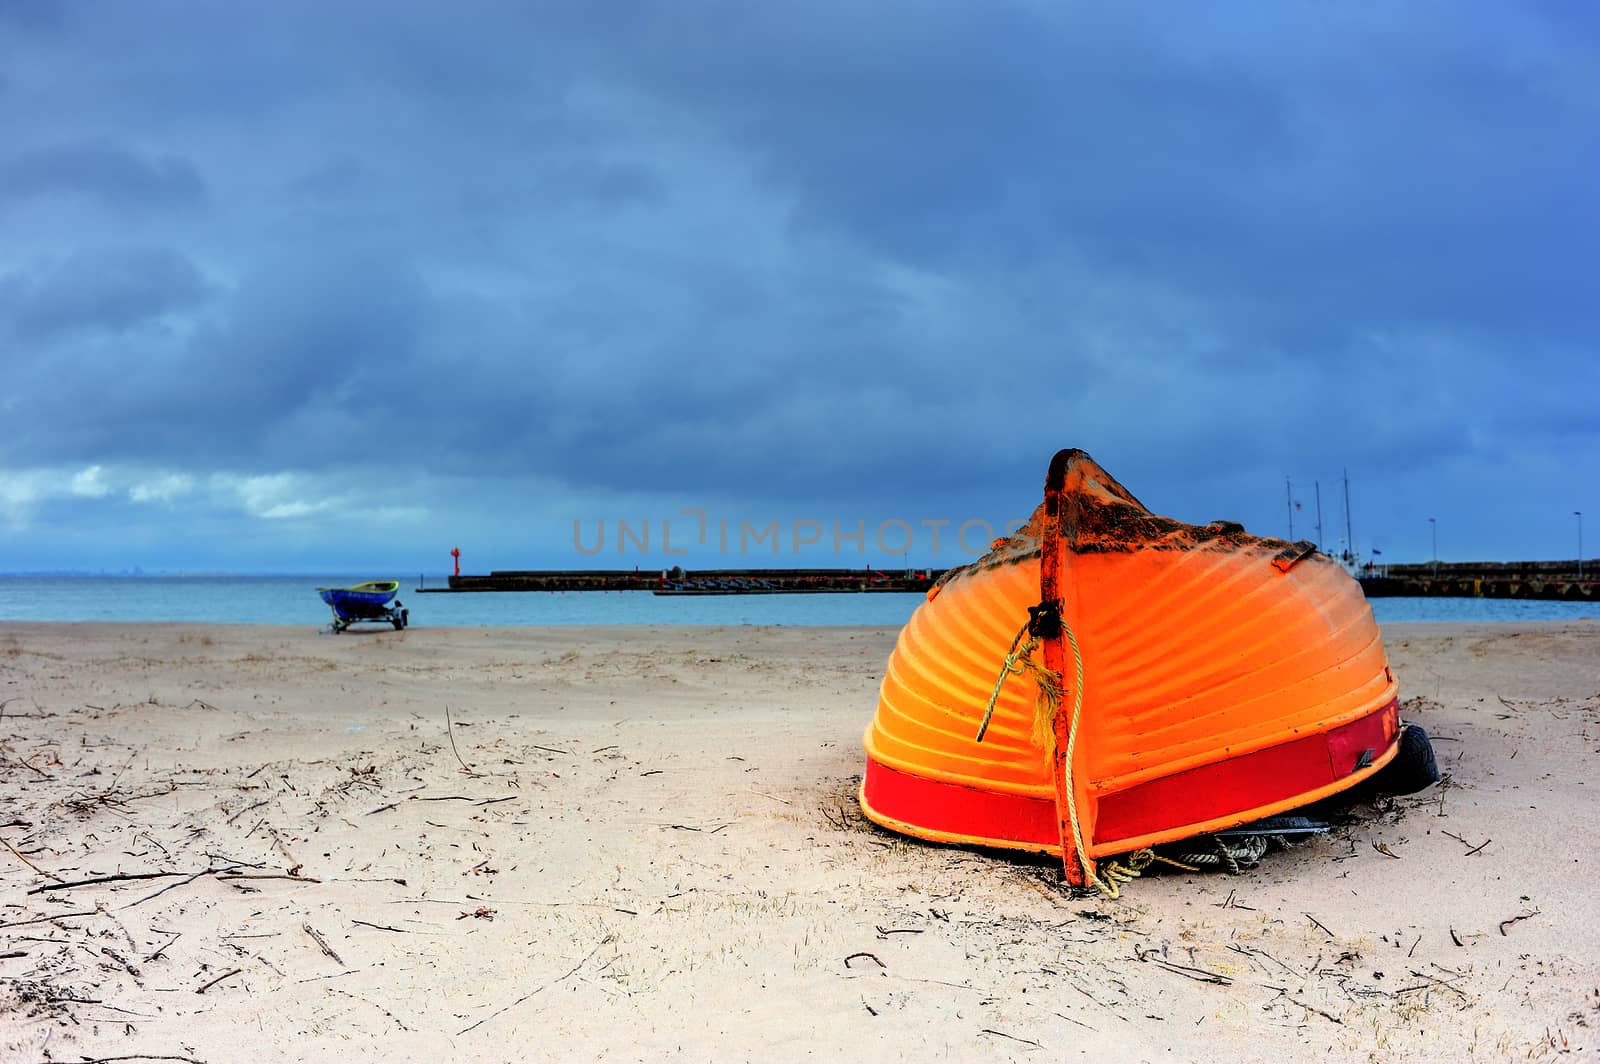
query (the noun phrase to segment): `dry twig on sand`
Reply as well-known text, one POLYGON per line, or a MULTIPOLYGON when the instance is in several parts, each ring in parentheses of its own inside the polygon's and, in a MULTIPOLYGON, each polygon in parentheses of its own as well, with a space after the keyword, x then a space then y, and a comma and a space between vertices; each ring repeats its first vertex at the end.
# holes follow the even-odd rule
POLYGON ((473 769, 461 756, 455 742, 453 734, 453 723, 451 719, 449 707, 445 706, 445 711, 447 726, 447 733, 453 753, 461 767, 462 771, 470 775, 478 775, 473 769))
POLYGON ((1510 918, 1499 923, 1499 930, 1502 936, 1506 936, 1506 927, 1540 914, 1539 908, 1535 908, 1530 911, 1510 918))
POLYGON ((169 891, 188 884, 204 876, 222 873, 230 873, 238 871, 238 866, 225 866, 208 868, 186 876, 177 883, 170 884, 123 907, 125 909, 135 907, 156 898, 169 891))
POLYGON ((242 969, 236 968, 213 979, 194 990, 196 994, 203 994, 211 987, 225 980, 241 973, 242 969))
POLYGON ((4 923, 0 923, 0 929, 24 926, 69 918, 96 915, 100 913, 100 909, 93 909, 66 913, 60 913, 4 923))
POLYGON ((303 929, 316 943, 325 955, 334 960, 342 966, 348 967, 338 953, 334 951, 321 934, 308 923, 302 923, 303 929))
POLYGON ((1142 950, 1135 945, 1135 958, 1142 962, 1155 964, 1164 969, 1197 981, 1226 986, 1232 985, 1232 979, 1219 973, 1175 963, 1158 956, 1156 949, 1142 950))
MULTIPOLYGON (((91 1058, 85 1056, 79 1064, 109 1064, 113 1061, 186 1061, 190 1064, 205 1064, 205 1061, 199 1061, 191 1056, 181 1056, 175 1053, 131 1053, 124 1056, 95 1056, 91 1058)), ((54 1064, 50 1061, 40 1061, 40 1064, 54 1064)))
POLYGON ((983 1028, 980 1033, 1004 1038, 1040 1048, 1044 1048, 1040 1042, 1030 1039, 1024 1038, 989 1028, 983 1028))
POLYGON ((72 889, 77 887, 107 883, 144 880, 182 876, 187 873, 175 872, 154 872, 150 873, 122 873, 74 881, 63 881, 30 889, 27 893, 32 894, 72 889))
POLYGON ((1303 914, 1315 925, 1321 929, 1331 939, 1338 937, 1324 924, 1311 914, 1307 912, 1303 914))
MULTIPOLYGON (((8 840, 0 836, 0 842, 20 861, 35 872, 50 879, 55 880, 60 884, 60 877, 40 868, 10 844, 8 840)), ((38 888, 42 889, 54 889, 52 888, 38 888)), ((33 894, 35 891, 28 892, 33 894)))
POLYGON ((574 974, 585 965, 601 947, 613 941, 616 936, 608 934, 599 942, 576 964, 561 976, 537 987, 514 1001, 477 1021, 468 1027, 458 1032, 458 1036, 466 1034, 494 1018, 519 1005, 546 989, 562 982, 574 974))

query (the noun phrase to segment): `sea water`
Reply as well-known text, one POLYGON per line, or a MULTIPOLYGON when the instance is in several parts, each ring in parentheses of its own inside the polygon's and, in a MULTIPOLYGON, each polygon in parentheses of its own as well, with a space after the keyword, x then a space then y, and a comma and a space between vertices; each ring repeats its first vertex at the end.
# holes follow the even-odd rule
MULTIPOLYGON (((731 596, 657 596, 647 591, 575 592, 416 593, 418 580, 407 580, 399 592, 414 627, 661 624, 823 626, 846 625, 901 626, 925 596, 914 593, 861 593, 731 596)), ((0 576, 0 621, 91 621, 227 623, 322 626, 332 615, 315 592, 318 587, 348 587, 372 576, 0 576)), ((1460 598, 1379 598, 1372 602, 1379 623, 1434 621, 1545 621, 1600 617, 1600 603, 1460 598)), ((444 587, 444 576, 421 578, 425 586, 444 587)))
MULTIPOLYGON (((397 597, 409 611, 409 623, 415 627, 659 624, 828 626, 835 625, 902 625, 922 598, 922 594, 868 593, 731 596, 657 596, 648 591, 560 592, 417 593, 418 579, 403 580, 397 597)), ((72 577, 0 576, 0 620, 57 621, 188 622, 323 626, 332 617, 315 590, 320 587, 347 587, 373 578, 369 576, 334 575, 330 576, 214 576, 72 577)), ((445 576, 422 578, 424 586, 444 588, 445 576)))

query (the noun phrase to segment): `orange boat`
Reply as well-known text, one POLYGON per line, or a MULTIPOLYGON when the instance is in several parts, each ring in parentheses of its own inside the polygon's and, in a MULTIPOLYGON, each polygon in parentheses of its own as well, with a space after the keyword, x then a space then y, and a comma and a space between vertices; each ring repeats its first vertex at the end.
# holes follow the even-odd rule
POLYGON ((1197 527, 1152 514, 1083 451, 1065 449, 1050 464, 1043 503, 1025 526, 973 564, 947 573, 904 627, 888 662, 877 712, 864 737, 868 765, 859 795, 864 814, 882 826, 928 840, 1050 853, 1063 858, 1068 882, 1116 891, 1098 875, 1096 861, 1278 815, 1354 787, 1385 768, 1400 747, 1397 690, 1370 607, 1356 582, 1312 544, 1252 536, 1230 521, 1197 527))

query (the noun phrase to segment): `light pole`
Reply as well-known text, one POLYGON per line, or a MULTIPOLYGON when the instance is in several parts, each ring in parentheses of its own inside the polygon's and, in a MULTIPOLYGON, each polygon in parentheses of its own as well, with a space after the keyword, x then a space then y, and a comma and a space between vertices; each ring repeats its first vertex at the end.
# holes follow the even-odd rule
POLYGON ((1578 579, 1581 581, 1583 577, 1583 547, 1582 524, 1582 515, 1581 511, 1574 511, 1574 515, 1577 519, 1578 545, 1578 579))
POLYGON ((1429 517, 1428 520, 1430 524, 1432 536, 1432 557, 1433 577, 1437 577, 1438 558, 1437 541, 1437 526, 1435 517, 1429 517))

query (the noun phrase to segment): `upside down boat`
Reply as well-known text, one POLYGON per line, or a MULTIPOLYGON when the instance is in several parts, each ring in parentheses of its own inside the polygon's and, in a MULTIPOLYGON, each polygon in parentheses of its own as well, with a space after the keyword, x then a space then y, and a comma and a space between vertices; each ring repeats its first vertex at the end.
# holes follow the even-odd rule
POLYGON ((925 839, 1049 853, 1063 858, 1068 883, 1098 883, 1095 861, 1281 814, 1353 787, 1386 768, 1400 747, 1397 688, 1372 613, 1357 583, 1311 543, 1252 536, 1231 521, 1194 526, 1153 514, 1083 451, 1058 452, 1048 470, 1044 501, 1027 524, 971 565, 948 572, 906 624, 889 659, 875 716, 864 737, 868 766, 858 796, 865 815, 885 827, 925 839))

